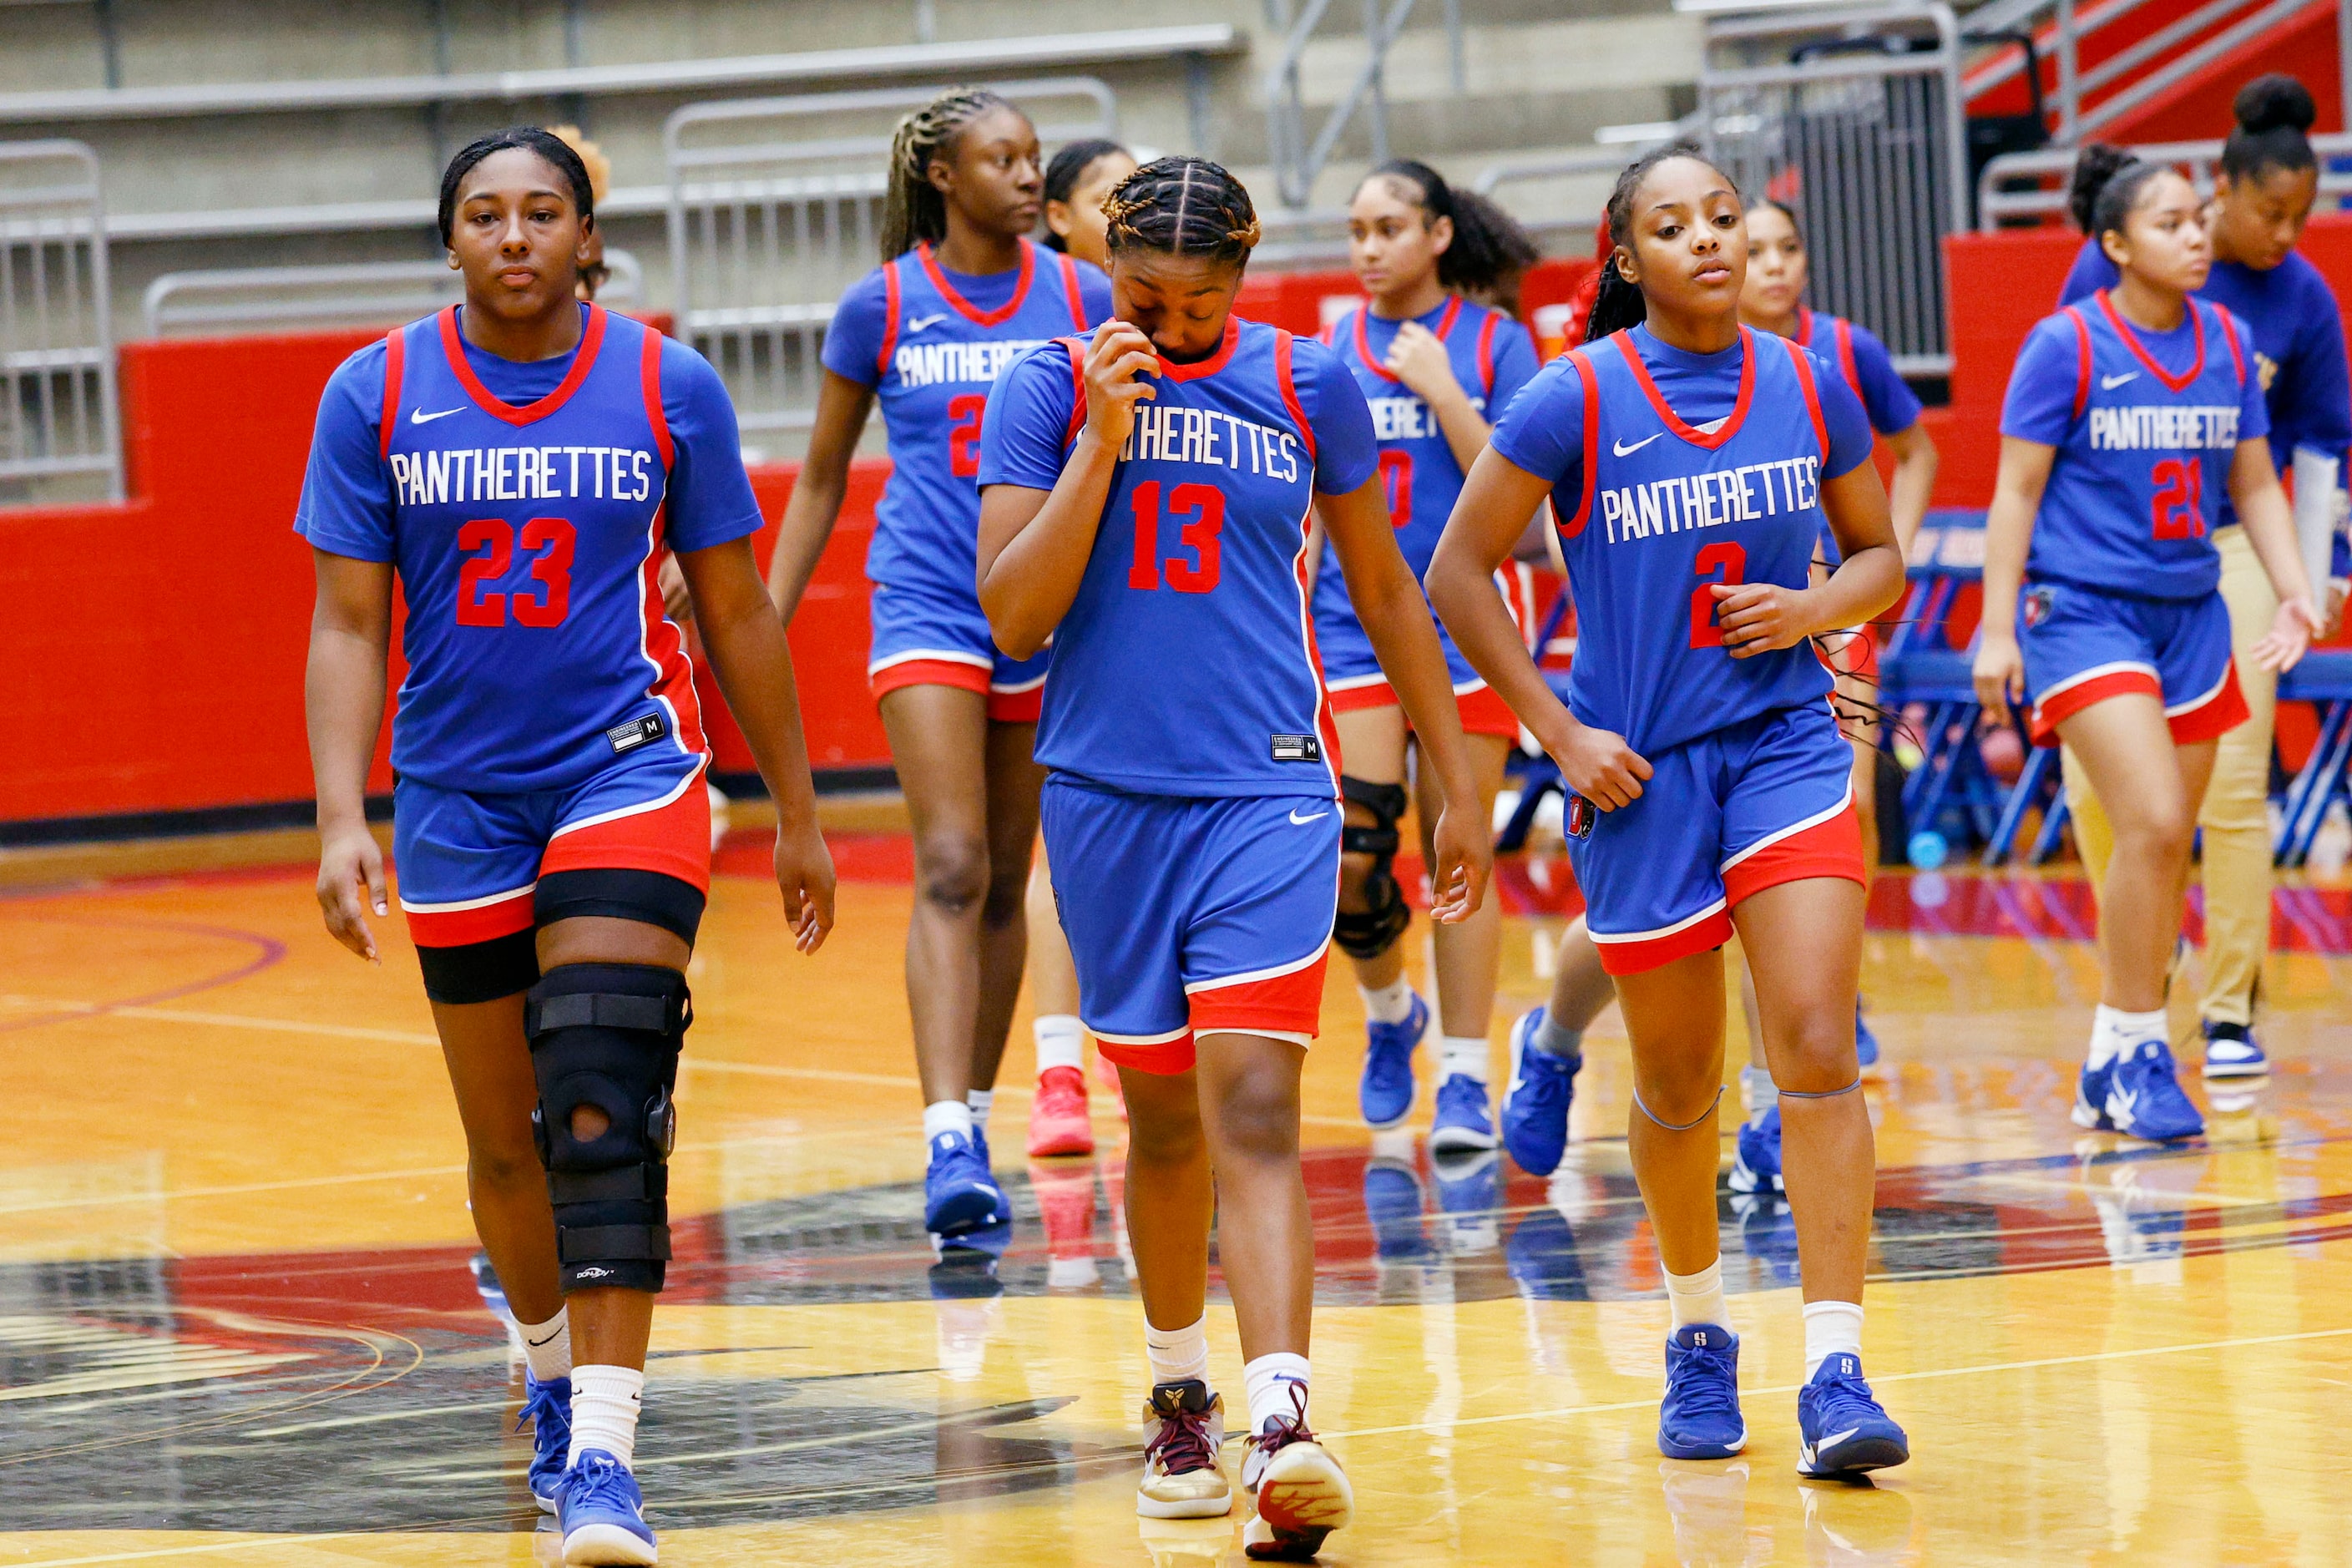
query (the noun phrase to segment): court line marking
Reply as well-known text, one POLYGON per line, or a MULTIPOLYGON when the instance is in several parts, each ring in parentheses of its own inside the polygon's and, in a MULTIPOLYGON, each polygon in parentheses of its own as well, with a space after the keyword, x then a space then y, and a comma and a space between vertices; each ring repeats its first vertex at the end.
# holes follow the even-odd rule
MULTIPOLYGON (((2143 1347, 2098 1352, 1870 1375, 1873 1385, 2042 1369, 2175 1354, 2352 1337, 2352 1326, 2334 1329, 2143 1347)), ((1359 1437, 1437 1431, 1588 1415, 1657 1408, 1657 1397, 1646 1399, 1366 1428, 1326 1431, 1326 1437, 1359 1437)), ((1803 1384, 1742 1388, 1742 1397, 1795 1394, 1803 1384)))

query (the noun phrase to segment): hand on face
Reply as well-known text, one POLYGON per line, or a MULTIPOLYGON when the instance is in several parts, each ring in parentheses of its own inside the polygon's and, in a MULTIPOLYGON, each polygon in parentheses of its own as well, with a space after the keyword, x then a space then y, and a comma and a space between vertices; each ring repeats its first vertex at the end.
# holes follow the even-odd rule
POLYGON ((1087 427, 1101 446, 1114 452, 1123 447, 1133 426, 1135 404, 1157 397, 1154 379, 1159 372, 1159 357, 1150 339, 1132 324, 1114 319, 1097 327, 1083 366, 1087 427))

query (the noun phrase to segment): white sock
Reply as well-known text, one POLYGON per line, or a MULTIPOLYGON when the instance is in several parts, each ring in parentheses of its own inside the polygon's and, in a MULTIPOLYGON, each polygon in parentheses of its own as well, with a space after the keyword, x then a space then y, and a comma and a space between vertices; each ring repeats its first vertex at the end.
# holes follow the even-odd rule
POLYGON ((1244 1368, 1252 1433, 1262 1432, 1267 1419, 1275 1417, 1304 1419, 1304 1397, 1294 1403, 1293 1385, 1304 1395, 1310 1381, 1309 1363, 1306 1356, 1289 1352, 1275 1352, 1250 1360, 1244 1368))
POLYGON ((1824 1360, 1834 1353, 1859 1356, 1864 1316, 1863 1307, 1857 1303, 1826 1300, 1805 1304, 1803 1313, 1806 1347, 1805 1375, 1809 1382, 1824 1360))
POLYGON ((1740 1068, 1740 1083, 1743 1100, 1750 1122, 1760 1122, 1769 1110, 1777 1104, 1778 1091, 1768 1068, 1751 1065, 1740 1068))
POLYGON ((975 1120, 971 1107, 963 1100, 942 1100, 927 1104, 923 1115, 924 1139, 927 1150, 941 1133, 957 1132, 969 1141, 971 1136, 975 1120))
POLYGON ((2087 1064, 2095 1068, 2107 1065, 2127 1048, 2151 1037, 2161 1040, 2168 1037, 2168 1018, 2165 1009, 2137 1013, 2122 1011, 2102 1004, 2096 1007, 2087 1064))
POLYGON ((1036 1069, 1040 1077, 1050 1068, 1061 1067, 1082 1069, 1086 1032, 1080 1018, 1070 1015, 1049 1015, 1037 1017, 1033 1026, 1035 1046, 1036 1069))
POLYGON ((568 1377, 572 1371, 572 1355, 567 1310, 560 1308, 554 1316, 541 1324, 516 1324, 522 1340, 524 1352, 532 1377, 544 1384, 568 1377))
POLYGON ((1191 1379, 1208 1381, 1208 1356, 1204 1316, 1183 1330, 1161 1330, 1146 1323, 1146 1344, 1152 1381, 1155 1385, 1191 1379))
POLYGON ((994 1091, 991 1089, 975 1089, 968 1091, 966 1101, 973 1126, 981 1135, 985 1133, 992 1103, 994 1091))
POLYGON ((1535 1034, 1532 1042, 1536 1048, 1563 1060, 1580 1060, 1582 1030, 1563 1028, 1547 1011, 1545 1022, 1535 1034))
POLYGON ((1440 1036, 1440 1079, 1459 1075, 1467 1076, 1481 1083, 1486 1082, 1491 1052, 1486 1037, 1457 1037, 1440 1036))
POLYGON ((567 1465, 576 1465, 583 1452, 592 1448, 608 1451, 625 1467, 633 1466, 635 1432, 641 1408, 645 1374, 638 1370, 609 1365, 579 1366, 572 1370, 572 1438, 567 1465))
POLYGON ((1727 1306, 1722 1287, 1720 1259, 1689 1275, 1676 1275, 1670 1272, 1664 1274, 1675 1329, 1696 1324, 1728 1329, 1727 1306))
POLYGON ((1402 974, 1384 988, 1375 990, 1359 986, 1368 1017, 1373 1022, 1382 1024, 1397 1024, 1404 1022, 1411 1014, 1413 994, 1408 978, 1402 974))

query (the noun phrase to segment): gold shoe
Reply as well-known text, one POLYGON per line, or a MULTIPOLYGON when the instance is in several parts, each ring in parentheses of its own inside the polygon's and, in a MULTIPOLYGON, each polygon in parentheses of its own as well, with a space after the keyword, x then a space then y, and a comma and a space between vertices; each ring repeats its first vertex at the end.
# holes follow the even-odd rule
POLYGON ((1156 1384, 1143 1412, 1146 1464, 1137 1494, 1137 1513, 1150 1519, 1188 1519, 1221 1517, 1231 1511, 1233 1490, 1218 1461, 1218 1449, 1223 1439, 1223 1402, 1198 1379, 1156 1384))

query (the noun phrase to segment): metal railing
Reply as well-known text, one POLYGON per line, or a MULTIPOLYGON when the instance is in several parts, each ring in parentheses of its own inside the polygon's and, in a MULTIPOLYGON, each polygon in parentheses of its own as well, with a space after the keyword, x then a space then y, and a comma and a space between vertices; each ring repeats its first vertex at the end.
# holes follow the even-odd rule
MULTIPOLYGON (((2055 147, 2034 152, 2002 155, 1988 162, 1979 177, 1979 229, 1987 233, 2024 221, 2038 222, 2065 216, 2069 185, 2077 154, 2075 148, 2055 147)), ((2143 160, 2179 166, 2202 195, 2210 195, 2223 142, 2216 141, 2141 144, 2129 150, 2143 160)), ((2352 133, 2331 133, 2309 138, 2319 164, 2318 192, 2322 197, 2352 195, 2352 168, 2338 167, 2340 161, 2352 158, 2352 133)))
MULTIPOLYGON (((1346 90, 1330 109, 1310 142, 1307 134, 1305 92, 1301 68, 1307 50, 1334 0, 1310 0, 1294 23, 1287 20, 1288 0, 1276 0, 1277 26, 1288 23, 1284 46, 1266 79, 1269 146, 1280 200, 1289 209, 1303 210, 1311 203, 1315 181, 1338 147, 1339 142, 1360 110, 1365 112, 1373 163, 1390 157, 1385 78, 1388 55, 1415 6, 1416 0, 1362 0, 1365 58, 1346 90)), ((1457 92, 1463 78, 1463 43, 1458 4, 1447 6, 1457 92)))
POLYGON ((1916 374, 1948 371, 1942 239, 1969 226, 1968 152, 1960 79, 1963 43, 1954 11, 1937 0, 1893 0, 1874 4, 1736 11, 1709 6, 1698 92, 1698 121, 1710 153, 1745 192, 1783 199, 1796 211, 1814 260, 1814 298, 1822 308, 1860 321, 1885 338, 1899 370, 1916 374))
MULTIPOLYGON (((929 87, 689 105, 669 116, 663 136, 669 183, 667 221, 676 333, 710 359, 730 389, 744 432, 803 430, 814 418, 824 334, 840 294, 876 263, 890 118, 935 97, 940 89, 929 87), (870 133, 848 131, 860 116, 877 125, 870 133), (784 132, 803 125, 813 132, 796 138, 784 132)), ((1045 144, 1117 132, 1117 102, 1111 89, 1093 77, 1068 77, 989 84, 1030 112, 1045 144), (1087 106, 1081 118, 1053 120, 1035 111, 1039 105, 1073 100, 1087 106)))
MULTIPOLYGON (((464 298, 463 277, 442 261, 421 261, 194 270, 169 273, 156 279, 143 293, 142 311, 147 336, 163 337, 178 331, 212 334, 254 331, 289 331, 331 325, 401 322, 415 320, 464 298)), ((608 247, 603 258, 611 274, 597 296, 606 305, 635 306, 644 301, 644 268, 633 251, 608 247)))
POLYGON ((75 475, 100 477, 110 500, 122 499, 123 479, 110 313, 110 285, 99 163, 91 148, 78 142, 57 140, 0 144, 0 483, 14 490, 33 481, 75 475))

